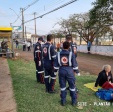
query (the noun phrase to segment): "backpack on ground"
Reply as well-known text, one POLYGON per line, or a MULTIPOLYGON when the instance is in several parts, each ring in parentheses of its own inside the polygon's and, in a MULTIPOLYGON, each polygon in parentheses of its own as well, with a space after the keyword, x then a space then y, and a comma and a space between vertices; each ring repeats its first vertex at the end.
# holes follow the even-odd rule
POLYGON ((108 101, 113 100, 113 89, 97 89, 99 90, 95 93, 98 98, 101 99, 108 101))

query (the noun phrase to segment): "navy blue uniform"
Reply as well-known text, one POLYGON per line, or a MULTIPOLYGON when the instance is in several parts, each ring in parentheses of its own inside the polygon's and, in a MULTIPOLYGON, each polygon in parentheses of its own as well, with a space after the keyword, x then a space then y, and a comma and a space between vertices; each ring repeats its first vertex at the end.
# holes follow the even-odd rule
MULTIPOLYGON (((69 51, 73 52, 75 56, 76 59, 77 57, 77 45, 75 43, 71 42, 70 44, 70 48, 69 51)), ((79 75, 80 75, 80 74, 79 70, 74 71, 79 75)), ((76 63, 77 63, 77 62, 76 61, 76 63)))
POLYGON ((54 87, 56 79, 56 75, 54 74, 54 70, 53 63, 56 56, 55 48, 52 44, 48 43, 45 43, 43 46, 43 59, 44 63, 45 77, 44 75, 46 90, 47 92, 54 91, 54 87))
POLYGON ((44 71, 43 67, 42 54, 42 48, 40 43, 38 42, 37 42, 34 47, 34 59, 36 67, 36 76, 37 82, 45 83, 44 82, 44 71))
POLYGON ((59 71, 59 82, 61 90, 61 102, 66 102, 66 93, 67 95, 66 88, 66 81, 68 81, 70 93, 70 95, 72 99, 72 103, 75 103, 76 101, 76 93, 75 88, 76 90, 75 85, 75 80, 74 71, 78 69, 77 62, 76 64, 76 59, 74 53, 71 52, 66 50, 62 50, 60 53, 59 51, 55 60, 54 67, 56 73, 58 69, 59 71))
POLYGON ((77 45, 75 43, 71 42, 70 44, 70 48, 69 51, 72 51, 75 55, 76 58, 77 56, 77 45))

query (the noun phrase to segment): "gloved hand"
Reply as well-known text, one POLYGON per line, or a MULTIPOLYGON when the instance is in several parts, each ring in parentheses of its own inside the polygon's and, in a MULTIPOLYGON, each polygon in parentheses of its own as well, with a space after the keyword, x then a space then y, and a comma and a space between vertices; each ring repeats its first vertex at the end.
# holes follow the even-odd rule
POLYGON ((39 66, 41 66, 41 61, 39 61, 39 66))

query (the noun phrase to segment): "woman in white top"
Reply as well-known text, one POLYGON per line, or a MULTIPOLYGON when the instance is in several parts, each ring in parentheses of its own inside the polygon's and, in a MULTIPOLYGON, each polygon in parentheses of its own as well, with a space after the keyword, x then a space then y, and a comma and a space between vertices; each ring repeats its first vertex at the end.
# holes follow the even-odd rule
POLYGON ((28 40, 27 45, 28 51, 31 51, 30 46, 31 44, 28 40))

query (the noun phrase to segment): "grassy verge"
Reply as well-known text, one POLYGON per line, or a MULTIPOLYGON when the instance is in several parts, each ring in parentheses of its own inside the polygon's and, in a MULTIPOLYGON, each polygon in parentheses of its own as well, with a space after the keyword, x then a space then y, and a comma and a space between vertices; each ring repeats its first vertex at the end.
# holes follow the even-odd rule
POLYGON ((57 89, 59 93, 55 94, 51 94, 45 93, 45 86, 36 82, 35 75, 35 67, 33 62, 27 62, 23 60, 19 59, 20 60, 8 60, 9 65, 13 82, 13 85, 16 102, 17 104, 17 108, 18 112, 113 112, 112 110, 113 110, 111 105, 109 106, 104 106, 94 105, 94 102, 97 102, 97 104, 99 103, 106 102, 99 99, 95 96, 93 91, 83 86, 83 84, 90 82, 94 82, 96 78, 97 77, 90 75, 92 76, 84 75, 83 73, 83 76, 77 77, 77 81, 76 83, 79 90, 78 99, 78 104, 80 104, 84 107, 81 110, 76 107, 78 106, 73 107, 71 106, 71 102, 69 94, 69 92, 68 91, 67 99, 67 103, 65 107, 61 106, 59 100, 60 102, 60 90, 58 82, 58 79, 56 82, 56 89, 57 89), (83 102, 85 103, 86 101, 86 104, 83 104, 83 102))

